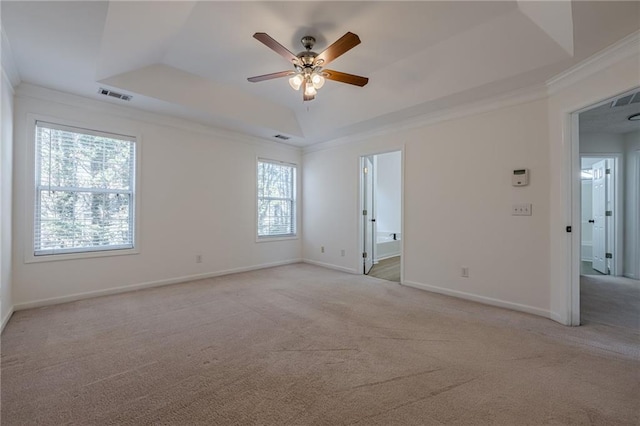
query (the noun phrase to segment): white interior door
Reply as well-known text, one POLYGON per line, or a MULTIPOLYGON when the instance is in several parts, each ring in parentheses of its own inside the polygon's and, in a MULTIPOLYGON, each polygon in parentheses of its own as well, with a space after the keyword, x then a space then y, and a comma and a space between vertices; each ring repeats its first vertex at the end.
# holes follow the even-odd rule
POLYGON ((374 189, 373 156, 363 157, 363 222, 364 250, 363 254, 364 274, 368 274, 373 265, 375 242, 375 228, 374 205, 374 189))
POLYGON ((592 237, 593 245, 593 255, 592 268, 604 274, 608 273, 606 260, 607 242, 607 226, 606 219, 607 187, 606 176, 607 160, 602 160, 593 164, 592 169, 593 176, 592 191, 592 197, 593 207, 592 211, 593 217, 593 233, 592 237))

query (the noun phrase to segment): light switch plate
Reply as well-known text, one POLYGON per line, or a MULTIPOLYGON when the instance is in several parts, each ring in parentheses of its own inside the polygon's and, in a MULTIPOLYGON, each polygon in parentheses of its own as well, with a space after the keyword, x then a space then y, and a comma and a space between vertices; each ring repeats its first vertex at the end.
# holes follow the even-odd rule
POLYGON ((531 216, 532 214, 532 204, 528 203, 524 203, 526 204, 513 204, 512 209, 512 216, 531 216))

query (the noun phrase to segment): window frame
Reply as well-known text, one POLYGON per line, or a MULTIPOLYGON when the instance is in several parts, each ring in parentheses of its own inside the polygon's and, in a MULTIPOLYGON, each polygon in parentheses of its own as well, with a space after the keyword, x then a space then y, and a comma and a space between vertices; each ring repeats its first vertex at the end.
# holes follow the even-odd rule
POLYGON ((128 255, 140 254, 140 197, 139 193, 141 171, 141 146, 142 138, 139 133, 119 126, 106 125, 95 122, 79 122, 63 118, 27 113, 27 163, 26 171, 27 175, 25 180, 28 184, 28 193, 25 199, 26 206, 25 211, 29 219, 25 221, 27 241, 24 248, 24 263, 30 263, 128 255), (132 240, 133 246, 129 248, 110 247, 103 249, 95 249, 81 248, 66 252, 36 254, 35 238, 38 208, 39 184, 36 179, 39 174, 39 165, 37 155, 37 129, 38 122, 45 122, 54 126, 74 128, 92 134, 118 135, 134 140, 134 171, 132 179, 131 198, 132 205, 130 222, 133 227, 132 240))
POLYGON ((256 157, 255 170, 255 192, 255 232, 256 242, 271 242, 289 240, 295 240, 299 238, 298 225, 298 165, 295 163, 263 157, 256 157), (292 214, 293 234, 265 235, 259 235, 259 206, 261 198, 258 189, 258 170, 260 163, 269 163, 278 165, 291 167, 294 171, 292 179, 292 196, 291 200, 292 204, 292 214))

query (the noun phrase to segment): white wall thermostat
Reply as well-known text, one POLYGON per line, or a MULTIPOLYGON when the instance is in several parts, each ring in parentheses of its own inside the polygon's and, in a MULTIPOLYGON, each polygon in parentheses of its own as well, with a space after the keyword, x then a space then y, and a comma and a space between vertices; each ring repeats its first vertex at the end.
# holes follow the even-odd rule
POLYGON ((529 181, 529 170, 527 169, 515 169, 514 171, 513 169, 512 180, 512 185, 515 186, 524 186, 528 185, 529 181))

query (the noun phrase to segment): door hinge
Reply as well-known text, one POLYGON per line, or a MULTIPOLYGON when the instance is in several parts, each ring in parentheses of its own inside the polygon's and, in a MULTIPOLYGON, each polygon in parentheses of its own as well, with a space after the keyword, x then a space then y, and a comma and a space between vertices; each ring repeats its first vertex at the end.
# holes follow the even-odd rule
POLYGON ((605 216, 612 216, 612 211, 606 211, 605 214, 605 216))
POLYGON ((365 258, 366 260, 367 256, 367 252, 363 252, 363 258, 365 258))
POLYGON ((612 257, 612 253, 606 253, 605 256, 605 258, 610 259, 612 259, 613 255, 612 257))
POLYGON ((363 173, 366 174, 368 173, 368 168, 366 167, 363 168, 363 173))
POLYGON ((611 173, 611 169, 606 169, 605 172, 605 174, 610 175, 611 173))
POLYGON ((367 216, 368 212, 366 209, 364 209, 362 214, 364 215, 362 216, 367 216))

